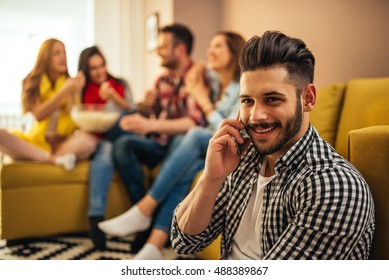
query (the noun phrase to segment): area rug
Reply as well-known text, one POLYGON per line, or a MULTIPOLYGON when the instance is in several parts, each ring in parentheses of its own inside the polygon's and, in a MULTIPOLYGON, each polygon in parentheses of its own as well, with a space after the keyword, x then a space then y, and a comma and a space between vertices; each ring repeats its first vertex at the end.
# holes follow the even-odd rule
MULTIPOLYGON (((91 241, 85 234, 78 234, 74 235, 70 235, 50 237, 45 238, 29 239, 8 242, 5 240, 0 240, 0 260, 123 260, 132 259, 134 255, 132 252, 131 248, 134 237, 120 238, 108 238, 107 243, 107 249, 104 251, 99 251, 94 249, 91 241)), ((164 249, 163 255, 166 260, 180 259, 181 257, 175 254, 171 247, 169 247, 164 249)), ((192 259, 190 256, 188 258, 192 259)))

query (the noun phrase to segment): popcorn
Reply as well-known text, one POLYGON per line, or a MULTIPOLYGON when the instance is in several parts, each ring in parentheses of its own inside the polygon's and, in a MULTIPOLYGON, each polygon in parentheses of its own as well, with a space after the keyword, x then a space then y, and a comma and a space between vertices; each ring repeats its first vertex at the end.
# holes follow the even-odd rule
POLYGON ((112 128, 119 118, 120 117, 120 113, 116 111, 107 111, 103 109, 83 109, 79 107, 74 107, 71 112, 71 116, 74 122, 79 128, 88 132, 101 133, 105 132, 112 128))

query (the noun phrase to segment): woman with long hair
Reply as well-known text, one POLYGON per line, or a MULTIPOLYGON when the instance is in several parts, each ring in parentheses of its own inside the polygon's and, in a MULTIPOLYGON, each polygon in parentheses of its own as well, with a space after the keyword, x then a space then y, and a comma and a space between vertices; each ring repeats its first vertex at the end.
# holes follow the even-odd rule
POLYGON ((111 102, 117 109, 126 111, 129 110, 132 105, 132 97, 131 93, 125 91, 129 91, 129 87, 123 79, 116 78, 108 72, 106 60, 100 49, 96 45, 83 50, 80 55, 78 67, 79 71, 82 71, 86 79, 85 85, 82 91, 82 103, 87 104, 106 104, 111 102))
POLYGON ((31 71, 24 79, 22 83, 22 104, 24 113, 30 112, 35 118, 32 128, 26 133, 18 131, 9 131, 0 128, 0 150, 11 158, 19 160, 28 160, 45 163, 52 163, 63 167, 67 170, 72 170, 77 160, 87 159, 95 149, 97 141, 96 137, 88 133, 76 130, 76 126, 70 116, 71 107, 79 101, 79 94, 85 82, 84 74, 80 73, 75 78, 69 77, 66 54, 64 43, 56 39, 48 39, 41 45, 35 65, 31 71))
MULTIPOLYGON (((125 80, 117 78, 108 72, 106 60, 100 49, 96 46, 92 46, 83 50, 79 57, 78 69, 84 73, 86 80, 85 86, 82 91, 82 104, 99 104, 121 112, 125 115, 129 110, 134 108, 130 88, 125 80)), ((98 135, 100 139, 96 151, 92 158, 89 173, 89 206, 88 210, 89 224, 89 234, 96 250, 104 250, 106 246, 105 236, 96 225, 104 219, 108 192, 110 184, 114 171, 114 162, 112 156, 112 142, 118 134, 125 133, 118 131, 118 124, 108 132, 98 135)))

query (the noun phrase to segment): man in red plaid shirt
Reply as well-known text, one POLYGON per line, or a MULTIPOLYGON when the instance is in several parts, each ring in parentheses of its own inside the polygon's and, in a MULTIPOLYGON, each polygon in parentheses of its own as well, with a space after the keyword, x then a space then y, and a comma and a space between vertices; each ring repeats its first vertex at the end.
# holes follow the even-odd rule
MULTIPOLYGON (((113 155, 117 168, 130 196, 133 207, 117 217, 98 224, 99 228, 107 234, 115 236, 124 236, 149 229, 153 221, 152 231, 150 237, 154 242, 148 242, 135 258, 142 259, 161 259, 161 250, 169 238, 171 221, 174 208, 180 201, 178 194, 179 190, 173 190, 168 194, 159 187, 153 188, 153 184, 146 196, 144 184, 145 178, 142 166, 146 166, 152 169, 162 162, 169 149, 174 149, 175 143, 181 139, 178 135, 183 134, 196 125, 204 126, 206 122, 203 113, 200 108, 185 90, 184 79, 186 74, 193 64, 190 56, 193 38, 191 32, 184 26, 175 24, 162 28, 159 33, 157 54, 161 57, 161 64, 167 71, 158 78, 153 89, 147 92, 144 100, 138 107, 140 113, 124 116, 120 122, 121 128, 129 133, 117 139, 114 144, 113 155), (142 203, 136 204, 143 198, 142 203), (154 212, 158 205, 158 211, 154 212), (167 227, 169 230, 161 230, 167 227)), ((176 174, 163 174, 162 176, 170 178, 176 174)))

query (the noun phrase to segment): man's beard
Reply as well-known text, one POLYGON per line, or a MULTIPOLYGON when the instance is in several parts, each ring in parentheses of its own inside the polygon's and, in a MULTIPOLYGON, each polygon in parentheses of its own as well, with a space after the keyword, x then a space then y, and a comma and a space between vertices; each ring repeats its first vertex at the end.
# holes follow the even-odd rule
POLYGON ((169 69, 176 69, 178 64, 177 60, 172 58, 170 58, 165 61, 163 61, 161 62, 161 66, 166 68, 169 69))
MULTIPOLYGON (((257 143, 249 133, 251 139, 255 146, 258 153, 262 155, 269 155, 274 153, 280 150, 300 131, 302 124, 302 108, 301 104, 298 99, 297 102, 294 116, 287 120, 285 127, 282 131, 282 133, 270 146, 266 148, 262 145, 257 143)), ((254 130, 255 128, 259 127, 264 129, 269 128, 275 128, 279 127, 282 128, 281 122, 260 122, 262 123, 248 124, 246 126, 246 130, 250 133, 250 128, 254 130)))

